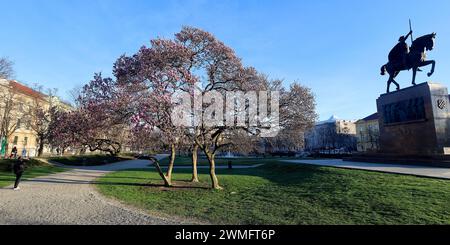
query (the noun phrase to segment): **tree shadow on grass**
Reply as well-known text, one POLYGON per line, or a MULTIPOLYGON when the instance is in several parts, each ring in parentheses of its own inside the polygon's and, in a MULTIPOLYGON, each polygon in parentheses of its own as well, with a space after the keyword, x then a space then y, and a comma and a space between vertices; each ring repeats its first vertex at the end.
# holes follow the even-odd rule
MULTIPOLYGON (((327 178, 323 176, 337 174, 326 168, 315 166, 284 163, 270 163, 260 167, 244 169, 217 169, 217 174, 220 180, 221 176, 254 176, 266 179, 275 184, 286 186, 293 186, 300 185, 304 183, 319 183, 327 178)), ((95 176, 88 173, 83 174, 59 173, 68 178, 47 177, 35 179, 28 179, 25 181, 32 182, 70 184, 85 184, 108 185, 136 186, 151 187, 158 188, 163 186, 161 178, 157 174, 156 170, 152 169, 132 169, 128 170, 118 170, 121 171, 134 171, 145 172, 153 176, 146 177, 130 176, 108 176, 104 177, 105 181, 91 180, 81 180, 85 177, 90 178, 97 178, 102 176, 95 176), (136 180, 136 182, 129 182, 119 180, 136 180)), ((209 189, 209 180, 199 184, 177 178, 176 174, 190 175, 193 171, 189 169, 174 168, 174 183, 177 183, 177 186, 167 188, 168 190, 185 189, 209 189)), ((200 175, 209 176, 209 170, 207 169, 198 169, 200 175)), ((0 174, 0 181, 11 181, 11 178, 5 178, 6 174, 0 174)))
MULTIPOLYGON (((57 178, 47 177, 49 178, 43 178, 31 179, 25 180, 28 182, 37 183, 41 183, 68 184, 87 185, 94 184, 98 184, 103 185, 101 184, 118 185, 129 185, 144 186, 147 184, 141 183, 131 183, 110 181, 108 182, 102 182, 95 180, 89 180, 71 179, 67 179, 57 178)), ((134 177, 130 177, 127 179, 135 179, 134 177)), ((126 179, 126 177, 122 177, 120 178, 126 179)), ((146 179, 147 181, 152 180, 150 179, 146 179)), ((141 179, 145 179, 146 178, 139 178, 141 179)))
MULTIPOLYGON (((209 190, 210 188, 206 186, 194 185, 187 181, 176 181, 172 183, 174 185, 171 187, 166 187, 166 186, 162 184, 148 183, 143 186, 146 187, 156 188, 163 191, 183 190, 191 190, 196 189, 209 190)), ((111 183, 107 183, 103 182, 99 184, 105 184, 109 185, 111 183)))
MULTIPOLYGON (((314 180, 315 181, 327 174, 333 174, 333 171, 323 167, 297 164, 283 163, 270 163, 256 168, 228 169, 216 169, 216 173, 218 176, 220 181, 221 176, 253 176, 262 178, 276 184, 289 185, 295 185, 300 184, 314 180)), ((192 169, 187 169, 174 168, 175 179, 177 174, 184 174, 189 175, 192 173, 192 169)), ((201 175, 209 176, 209 169, 198 169, 198 174, 201 175)), ((142 169, 135 169, 134 171, 138 171, 156 173, 154 170, 142 169)))
MULTIPOLYGON (((130 186, 152 186, 148 183, 137 183, 117 182, 112 182, 114 181, 108 182, 104 182, 84 180, 67 179, 55 178, 46 178, 44 179, 33 179, 25 180, 26 182, 33 183, 37 183, 58 184, 64 184, 85 185, 89 185, 93 184, 100 185, 111 185, 130 186)), ((11 181, 8 179, 0 179, 0 181, 11 181)))
MULTIPOLYGON (((192 189, 209 189, 205 186, 201 186, 194 184, 187 181, 173 181, 173 187, 167 187, 162 184, 157 184, 153 182, 158 181, 160 179, 148 178, 139 178, 147 181, 144 183, 135 183, 115 181, 106 181, 90 180, 68 179, 57 178, 49 177, 46 178, 36 179, 32 179, 26 180, 26 182, 35 183, 60 184, 88 185, 94 184, 97 185, 107 185, 124 186, 128 186, 147 187, 158 188, 162 190, 192 189)), ((0 181, 12 181, 15 179, 11 178, 12 179, 1 178, 0 181)), ((123 179, 137 179, 134 177, 117 177, 123 179)))

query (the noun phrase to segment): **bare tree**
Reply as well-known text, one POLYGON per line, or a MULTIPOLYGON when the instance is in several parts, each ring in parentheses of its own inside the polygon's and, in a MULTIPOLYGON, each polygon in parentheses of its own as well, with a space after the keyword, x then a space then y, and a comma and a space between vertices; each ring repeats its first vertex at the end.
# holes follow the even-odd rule
POLYGON ((16 125, 17 121, 13 119, 15 119, 18 117, 13 114, 17 113, 17 111, 13 109, 16 105, 15 100, 16 94, 14 90, 8 85, 6 85, 6 88, 3 88, 0 93, 0 100, 1 106, 0 104, 1 114, 1 126, 0 133, 2 137, 8 137, 13 134, 16 129, 16 125))
POLYGON ((78 100, 83 90, 83 86, 79 85, 77 85, 67 92, 67 93, 69 97, 69 101, 73 106, 78 107, 79 107, 79 102, 78 100))
POLYGON ((375 151, 379 149, 379 130, 373 127, 369 126, 368 127, 368 141, 371 147, 371 151, 375 151))
POLYGON ((0 79, 12 79, 14 76, 14 71, 13 67, 14 63, 6 58, 2 57, 0 57, 0 79))
POLYGON ((37 134, 38 152, 38 156, 42 156, 45 145, 48 143, 49 132, 51 120, 53 118, 53 114, 57 112, 57 108, 54 102, 56 90, 55 89, 51 90, 48 90, 48 94, 46 98, 44 97, 38 97, 34 98, 34 102, 31 106, 29 116, 30 126, 33 131, 37 134))
POLYGON ((0 84, 0 137, 8 139, 20 127, 20 123, 25 121, 25 120, 29 114, 29 108, 26 103, 20 100, 19 96, 19 92, 12 82, 6 81, 0 84))
POLYGON ((305 133, 304 131, 299 129, 293 130, 287 129, 283 129, 276 137, 268 138, 264 139, 265 145, 269 147, 273 151, 299 151, 299 150, 304 148, 305 144, 305 139, 304 135, 305 133))
POLYGON ((374 151, 378 150, 379 146, 379 131, 376 127, 369 125, 365 125, 365 132, 361 131, 360 131, 359 135, 358 146, 360 146, 362 151, 374 151))

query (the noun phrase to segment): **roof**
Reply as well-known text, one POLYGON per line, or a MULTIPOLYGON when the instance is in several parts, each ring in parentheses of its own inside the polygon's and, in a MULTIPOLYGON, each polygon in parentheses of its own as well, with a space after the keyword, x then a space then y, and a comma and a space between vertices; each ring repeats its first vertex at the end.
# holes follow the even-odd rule
POLYGON ((379 115, 377 111, 376 113, 372 114, 371 115, 364 118, 359 121, 366 121, 377 120, 379 119, 379 115))
POLYGON ((334 115, 333 115, 327 120, 318 122, 314 125, 318 126, 328 124, 335 124, 339 122, 350 123, 354 123, 357 121, 353 120, 344 120, 339 118, 334 115))
POLYGON ((9 81, 9 84, 12 88, 21 93, 29 96, 32 97, 41 99, 45 99, 45 97, 47 96, 42 93, 32 89, 15 81, 9 81))
POLYGON ((318 123, 315 124, 318 125, 319 125, 331 123, 336 123, 339 119, 334 115, 333 115, 327 120, 318 122, 318 123))

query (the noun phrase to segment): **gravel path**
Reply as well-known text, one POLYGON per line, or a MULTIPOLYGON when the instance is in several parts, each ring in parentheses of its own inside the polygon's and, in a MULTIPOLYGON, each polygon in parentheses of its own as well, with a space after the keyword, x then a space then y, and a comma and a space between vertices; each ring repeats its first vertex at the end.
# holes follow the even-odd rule
MULTIPOLYGON (((27 181, 21 182, 21 191, 14 191, 9 187, 0 189, 0 224, 49 224, 47 225, 62 224, 116 225, 159 224, 192 224, 193 222, 173 218, 167 219, 151 215, 141 210, 122 204, 117 201, 108 199, 97 193, 91 182, 98 178, 111 171, 126 169, 141 168, 148 166, 148 161, 134 160, 98 167, 86 167, 74 169, 65 172, 37 178, 27 181)), ((160 158, 166 157, 161 155, 160 158)))

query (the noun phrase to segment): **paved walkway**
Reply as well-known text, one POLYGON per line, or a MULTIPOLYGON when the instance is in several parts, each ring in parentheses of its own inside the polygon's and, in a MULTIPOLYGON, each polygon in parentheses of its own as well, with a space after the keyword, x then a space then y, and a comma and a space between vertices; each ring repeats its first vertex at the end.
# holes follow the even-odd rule
MULTIPOLYGON (((109 172, 118 170, 140 168, 147 168, 150 161, 138 160, 133 160, 104 166, 73 168, 68 171, 34 179, 22 182, 20 191, 13 191, 11 187, 4 188, 0 189, 0 224, 87 224, 91 225, 104 224, 124 225, 139 224, 191 224, 195 222, 172 218, 169 219, 152 215, 132 207, 122 204, 117 201, 108 199, 97 193, 92 183, 96 178, 100 177, 109 172)), ((160 158, 166 157, 161 155, 160 158)))
MULTIPOLYGON (((146 212, 107 198, 97 193, 93 183, 95 179, 113 171, 129 169, 136 169, 155 168, 146 160, 133 160, 101 166, 81 167, 62 166, 71 169, 65 172, 37 178, 21 182, 21 191, 13 191, 11 186, 4 188, 0 188, 0 225, 9 224, 60 224, 119 225, 184 224, 192 224, 196 222, 170 217, 170 219, 151 215, 146 212)), ((233 168, 255 168, 261 165, 233 166, 233 168)), ((192 168, 189 166, 175 166, 175 169, 192 168)), ((159 160, 168 156, 166 155, 158 155, 159 160)), ((217 168, 227 168, 227 166, 217 166, 217 168)), ((208 168, 208 166, 199 166, 199 168, 208 168)))
POLYGON ((445 179, 450 179, 450 168, 442 168, 421 166, 411 165, 387 164, 380 163, 350 162, 345 161, 338 159, 326 159, 322 160, 284 160, 284 162, 303 164, 323 166, 327 166, 340 168, 365 170, 381 172, 402 174, 418 176, 423 177, 427 177, 445 179))

